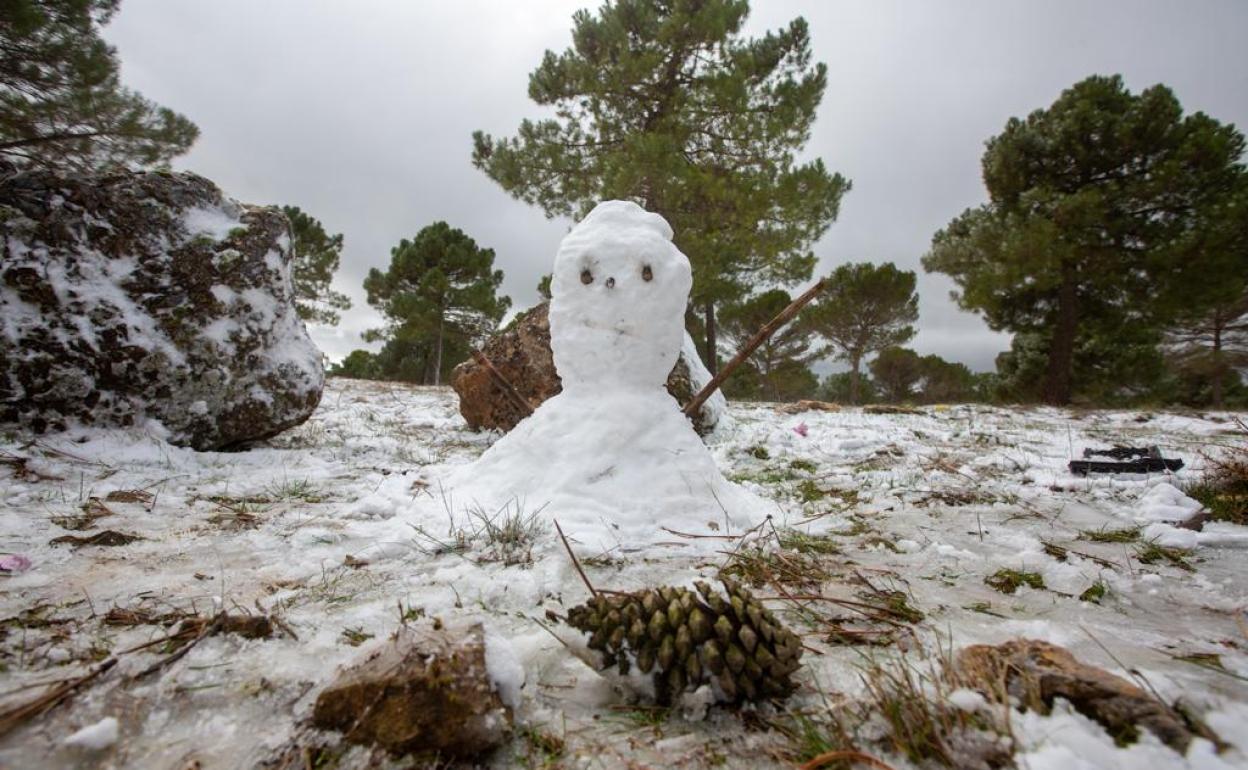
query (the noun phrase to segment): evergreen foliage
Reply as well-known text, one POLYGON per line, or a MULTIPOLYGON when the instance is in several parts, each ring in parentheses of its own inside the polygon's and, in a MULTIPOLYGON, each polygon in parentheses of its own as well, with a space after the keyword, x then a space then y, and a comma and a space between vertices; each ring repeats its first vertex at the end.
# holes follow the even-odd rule
POLYGON ((152 103, 120 84, 117 52, 100 37, 100 27, 109 22, 121 0, 4 0, 0 17, 0 155, 20 165, 39 165, 79 170, 155 167, 187 151, 198 136, 198 128, 183 116, 152 103))
POLYGON ((1139 375, 1133 362, 1150 358, 1162 326, 1178 314, 1202 313, 1207 298, 1181 290, 1193 280, 1209 280, 1189 274, 1183 265, 1196 263, 1201 239, 1190 236, 1242 186, 1244 138, 1239 132, 1200 113, 1185 115, 1173 93, 1161 84, 1132 95, 1119 77, 1093 76, 1065 90, 1052 106, 1009 121, 1002 133, 988 141, 982 164, 989 203, 965 212, 936 234, 923 266, 950 275, 961 288, 955 295, 961 307, 982 313, 992 328, 1017 334, 1002 374, 1019 397, 1029 397, 1028 382, 1041 382, 1041 395, 1050 403, 1067 404, 1076 392, 1091 398, 1129 396, 1132 386, 1107 390, 1115 372, 1139 375), (1117 338, 1124 333, 1133 338, 1123 345, 1117 338), (1043 354, 1043 369, 1038 368, 1037 353, 1043 354), (1087 378, 1087 369, 1102 375, 1087 378))
POLYGON ((921 358, 920 367, 922 382, 918 399, 923 403, 958 403, 976 399, 976 377, 964 364, 946 361, 939 356, 932 354, 921 358))
POLYGON ((341 362, 332 366, 329 371, 329 375, 357 379, 373 380, 378 379, 384 379, 384 375, 380 370, 379 364, 375 355, 366 350, 358 349, 348 354, 341 362))
POLYGON ((282 210, 291 222, 292 249, 294 254, 292 269, 296 307, 299 317, 306 321, 336 326, 340 319, 337 311, 349 309, 352 303, 346 295, 331 289, 333 277, 339 265, 343 241, 343 234, 329 235, 318 220, 292 206, 283 206, 282 210))
POLYGON ((859 403, 859 384, 862 362, 871 354, 906 342, 914 336, 916 330, 910 325, 918 319, 918 299, 915 293, 916 277, 913 271, 900 271, 891 262, 878 266, 868 263, 840 265, 828 278, 824 291, 805 311, 803 322, 829 342, 822 354, 830 354, 850 364, 850 403, 859 403))
POLYGON ((1240 390, 1241 380, 1239 371, 1248 368, 1248 184, 1241 184, 1236 194, 1202 211, 1200 221, 1185 233, 1181 252, 1187 256, 1180 268, 1183 278, 1170 284, 1175 295, 1169 300, 1176 309, 1175 319, 1167 337, 1174 360, 1188 386, 1185 402, 1221 408, 1225 405, 1227 390, 1240 390), (1193 384, 1201 391, 1200 395, 1190 392, 1193 384))
POLYGON ((676 245, 691 259, 694 277, 691 304, 702 316, 706 365, 716 371, 716 306, 739 298, 757 283, 788 284, 809 278, 815 261, 809 247, 835 219, 850 182, 828 171, 820 159, 801 164, 793 157, 806 143, 826 82, 826 66, 812 63, 807 23, 799 17, 783 29, 750 39, 740 34, 749 9, 746 0, 617 0, 603 4, 595 14, 580 10, 573 17, 573 45, 561 54, 548 51, 530 76, 529 97, 539 105, 554 108, 554 118, 522 122, 516 137, 497 139, 479 131, 473 134, 473 163, 516 198, 541 207, 548 216, 583 215, 601 199, 630 199, 665 217, 674 229, 676 245))
POLYGON ((880 352, 869 366, 881 398, 888 402, 949 403, 990 400, 992 394, 986 391, 983 378, 974 374, 964 364, 948 361, 935 354, 921 356, 911 349, 898 347, 889 347, 880 352))
POLYGON ((493 332, 511 304, 509 297, 495 294, 503 279, 502 270, 493 270, 494 250, 479 247, 473 239, 444 222, 436 222, 422 229, 412 240, 403 239, 391 251, 391 264, 385 273, 373 267, 364 281, 368 302, 387 318, 387 327, 365 333, 366 340, 387 340, 377 359, 387 377, 440 385, 444 375, 470 353, 471 347, 493 332))
POLYGON ((817 396, 822 400, 840 404, 851 403, 851 388, 856 388, 857 394, 857 399, 864 403, 874 402, 880 398, 876 383, 868 376, 862 373, 855 379, 850 371, 829 374, 820 385, 817 396))
MULTIPOLYGON (((732 384, 728 394, 779 401, 810 397, 818 385, 818 380, 808 366, 819 354, 813 348, 813 331, 799 319, 784 326, 762 343, 749 359, 752 366, 739 369, 730 380, 732 384)), ((720 317, 720 322, 726 336, 733 346, 739 348, 792 302, 789 293, 781 289, 773 289, 725 307, 720 317)))
POLYGON ((887 401, 896 403, 908 401, 913 398, 917 386, 923 377, 923 358, 911 349, 893 346, 881 351, 869 365, 870 372, 881 398, 887 401))

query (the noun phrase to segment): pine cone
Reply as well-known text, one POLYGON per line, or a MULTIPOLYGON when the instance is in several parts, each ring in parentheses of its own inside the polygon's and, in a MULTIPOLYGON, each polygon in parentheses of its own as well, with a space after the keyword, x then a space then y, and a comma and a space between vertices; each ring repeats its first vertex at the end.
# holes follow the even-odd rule
POLYGON ((599 594, 585 604, 570 609, 565 622, 590 636, 587 647, 600 653, 603 671, 614 666, 623 677, 635 670, 652 675, 659 704, 669 705, 685 691, 692 691, 709 682, 720 702, 734 704, 788 696, 797 688, 790 676, 799 666, 803 649, 799 638, 785 627, 745 588, 732 579, 722 578, 723 595, 701 580, 695 583, 697 591, 667 586, 624 594, 599 594))

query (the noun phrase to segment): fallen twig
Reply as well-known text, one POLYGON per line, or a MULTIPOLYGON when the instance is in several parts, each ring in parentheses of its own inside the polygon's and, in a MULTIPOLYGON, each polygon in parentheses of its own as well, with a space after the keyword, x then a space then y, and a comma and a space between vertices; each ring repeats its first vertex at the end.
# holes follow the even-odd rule
POLYGON ((691 539, 713 539, 736 540, 745 537, 745 534, 739 535, 723 535, 701 534, 687 533, 674 530, 664 526, 660 529, 676 536, 691 539))
POLYGON ((593 597, 597 597, 598 593, 588 578, 573 551, 557 520, 555 520, 554 524, 564 546, 568 553, 575 568, 593 597))
POLYGON ((726 363, 683 409, 683 413, 687 416, 695 415, 705 402, 722 384, 732 373, 743 362, 765 341, 794 316, 808 303, 824 289, 826 279, 822 279, 794 300, 774 318, 757 332, 737 353, 730 361, 726 363))

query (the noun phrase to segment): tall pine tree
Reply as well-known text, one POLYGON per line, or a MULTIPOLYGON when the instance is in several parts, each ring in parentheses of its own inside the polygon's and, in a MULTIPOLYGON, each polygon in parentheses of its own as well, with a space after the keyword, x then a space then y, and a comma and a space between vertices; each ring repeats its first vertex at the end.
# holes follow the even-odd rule
POLYGON ((443 355, 450 346, 465 356, 470 346, 493 331, 511 304, 510 298, 495 294, 503 279, 502 270, 493 270, 494 250, 479 247, 471 237, 442 221, 424 227, 412 240, 403 239, 391 251, 391 262, 387 271, 371 269, 364 283, 368 301, 387 318, 388 327, 367 333, 366 338, 387 340, 387 346, 379 356, 384 371, 395 371, 395 365, 386 362, 387 357, 423 361, 421 378, 424 383, 440 384, 444 373, 459 362, 443 355))
POLYGON ((529 79, 529 95, 537 104, 555 108, 555 117, 537 121, 524 120, 514 138, 496 139, 479 131, 474 134, 473 163, 515 197, 543 208, 547 216, 582 215, 602 199, 630 199, 665 217, 675 230, 677 246, 691 259, 694 276, 691 304, 702 316, 707 366, 716 369, 716 306, 738 298, 758 283, 789 284, 808 278, 815 262, 809 248, 835 219, 850 182, 827 171, 821 159, 799 164, 793 156, 805 145, 826 83, 826 66, 812 63, 807 25, 800 17, 786 28, 755 39, 740 35, 749 8, 746 0, 617 0, 603 4, 595 15, 583 10, 573 15, 573 46, 560 54, 548 51, 529 79))
POLYGON ((856 404, 859 400, 859 383, 862 363, 871 354, 906 342, 916 334, 912 324, 918 319, 918 299, 915 293, 916 277, 913 271, 900 271, 892 262, 878 266, 868 263, 840 265, 828 278, 823 292, 803 313, 804 321, 829 343, 824 352, 850 364, 850 402, 856 404))
POLYGON ((5 0, 0 5, 0 156, 15 162, 83 170, 147 167, 161 164, 187 151, 198 135, 198 128, 183 116, 152 103, 121 85, 116 51, 100 38, 100 30, 117 10, 120 0, 5 0))
MULTIPOLYGON (((1104 354, 1144 355, 1142 348, 1111 345, 1124 329, 1143 342, 1177 313, 1175 280, 1211 280, 1189 275, 1182 265, 1191 255, 1186 236, 1201 219, 1201 212, 1220 205, 1242 183, 1244 139, 1239 132, 1200 113, 1185 115, 1171 90, 1159 85, 1132 95, 1119 77, 1093 76, 1065 90, 1052 106, 1009 121, 1002 133, 988 141, 981 167, 990 202, 962 214, 936 235, 923 267, 950 275, 959 286, 959 305, 982 313, 991 327, 1025 337, 1026 347, 1044 346, 1047 360, 1041 395, 1050 403, 1067 404, 1081 383, 1074 382, 1080 351, 1100 350, 1092 360, 1105 364, 1104 354)), ((1101 367, 1131 371, 1135 366, 1101 367)))

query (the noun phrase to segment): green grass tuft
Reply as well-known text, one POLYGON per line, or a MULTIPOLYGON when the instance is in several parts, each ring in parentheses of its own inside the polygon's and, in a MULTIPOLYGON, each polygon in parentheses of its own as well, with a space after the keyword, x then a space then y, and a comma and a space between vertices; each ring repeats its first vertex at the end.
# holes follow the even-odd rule
POLYGON ((1145 564, 1152 564, 1167 563, 1180 569, 1194 573, 1195 569, 1188 560, 1192 555, 1192 551, 1185 549, 1161 545, 1154 541, 1139 544, 1136 549, 1136 559, 1145 564))
POLYGON ((1080 594, 1079 599, 1086 602, 1099 603, 1106 595, 1108 590, 1106 584, 1098 579, 1090 587, 1080 594))
POLYGON ((799 458, 793 460, 789 463, 789 467, 797 471, 813 473, 818 469, 815 463, 805 459, 799 458))
POLYGON ((1132 528, 1117 529, 1081 530, 1079 539, 1102 543, 1128 543, 1138 541, 1141 531, 1141 527, 1130 527, 1132 528))
POLYGON ((783 529, 778 532, 779 541, 781 548, 805 554, 816 554, 829 555, 841 553, 841 549, 830 535, 812 535, 793 529, 783 529))
POLYGON ((1040 590, 1045 589, 1045 584, 1041 574, 1034 572, 1029 572, 1003 568, 985 578, 984 583, 1003 594, 1014 594, 1018 588, 1024 585, 1033 589, 1040 590))

